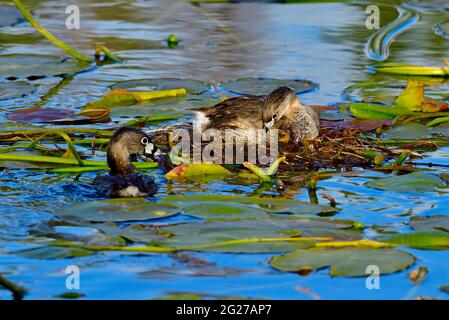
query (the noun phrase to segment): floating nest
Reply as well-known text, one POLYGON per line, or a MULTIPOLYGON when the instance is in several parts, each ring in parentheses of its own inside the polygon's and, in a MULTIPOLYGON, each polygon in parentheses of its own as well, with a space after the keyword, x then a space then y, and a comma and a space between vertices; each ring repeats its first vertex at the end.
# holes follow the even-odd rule
MULTIPOLYGON (((392 157, 393 153, 390 149, 377 145, 359 136, 360 130, 351 128, 347 129, 337 130, 329 128, 325 128, 320 131, 320 135, 316 138, 312 140, 305 140, 300 143, 293 143, 289 142, 288 134, 281 133, 279 141, 279 156, 284 156, 287 160, 280 165, 280 170, 293 170, 297 171, 308 170, 328 169, 329 168, 336 169, 358 167, 368 168, 374 166, 374 158, 376 154, 381 153, 385 158, 392 157)), ((172 136, 173 127, 152 133, 152 140, 159 148, 165 152, 169 152, 171 148, 169 141, 172 136)), ((246 144, 244 149, 246 162, 248 151, 246 144)), ((203 142, 201 146, 202 149, 211 142, 203 142)), ((190 155, 193 159, 193 151, 196 147, 192 146, 190 155)), ((192 142, 192 132, 191 128, 185 127, 189 130, 192 142)), ((270 154, 269 147, 266 154, 270 154)), ((222 156, 224 160, 224 151, 222 156)))
POLYGON ((336 130, 334 129, 326 128, 320 130, 320 135, 316 138, 312 140, 306 140, 299 144, 283 143, 280 148, 282 155, 286 157, 288 165, 282 165, 281 168, 287 169, 287 168, 299 170, 316 170, 322 168, 342 168, 361 167, 366 168, 374 166, 374 158, 376 154, 381 153, 385 158, 394 155, 390 149, 380 146, 360 137, 360 130, 351 128, 351 129, 336 130))

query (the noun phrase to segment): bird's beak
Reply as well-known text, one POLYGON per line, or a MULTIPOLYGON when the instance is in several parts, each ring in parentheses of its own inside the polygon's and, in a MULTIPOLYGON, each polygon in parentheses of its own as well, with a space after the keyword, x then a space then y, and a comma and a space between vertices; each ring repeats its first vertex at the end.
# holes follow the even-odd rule
POLYGON ((153 160, 157 160, 157 159, 161 154, 161 150, 157 148, 154 144, 150 143, 149 143, 145 145, 144 152, 144 156, 153 160))
POLYGON ((264 123, 264 127, 266 131, 270 130, 273 126, 275 122, 275 120, 273 117, 272 120, 266 123, 264 123))

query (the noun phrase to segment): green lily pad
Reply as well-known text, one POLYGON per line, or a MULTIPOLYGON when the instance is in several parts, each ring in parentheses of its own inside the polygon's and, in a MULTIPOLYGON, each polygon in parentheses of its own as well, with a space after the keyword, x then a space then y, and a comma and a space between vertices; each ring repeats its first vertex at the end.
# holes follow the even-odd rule
POLYGON ((449 249, 449 233, 445 232, 440 232, 437 231, 433 232, 416 232, 404 234, 398 234, 381 240, 384 242, 421 249, 441 250, 445 250, 449 249))
POLYGON ((235 204, 230 203, 228 204, 221 203, 217 201, 202 201, 202 202, 189 205, 187 204, 183 209, 186 214, 197 217, 202 218, 221 219, 241 217, 252 217, 256 216, 263 217, 267 215, 267 212, 259 208, 237 203, 235 204))
POLYGON ((88 256, 94 253, 93 251, 77 248, 62 247, 48 246, 44 246, 42 247, 34 248, 25 250, 15 251, 14 253, 28 258, 37 259, 58 259, 75 258, 88 256))
POLYGON ((391 191, 411 193, 421 193, 434 191, 436 187, 443 185, 444 181, 437 175, 429 173, 421 172, 415 172, 407 174, 395 176, 374 180, 366 183, 366 186, 370 188, 391 191))
POLYGON ((230 217, 235 216, 236 213, 246 215, 257 215, 263 212, 271 214, 279 213, 280 214, 307 214, 332 213, 339 210, 333 207, 309 203, 304 201, 281 198, 266 198, 254 196, 245 197, 241 196, 231 196, 221 195, 203 194, 201 195, 188 196, 176 195, 171 195, 164 198, 165 202, 171 203, 179 206, 186 210, 189 214, 201 217, 215 218, 214 213, 219 213, 218 218, 224 218, 226 211, 218 209, 217 206, 230 207, 230 213, 226 216, 230 217))
MULTIPOLYGON (((350 239, 356 240, 360 238, 360 232, 353 229, 353 223, 323 219, 289 218, 279 218, 274 219, 234 220, 199 222, 175 225, 162 228, 160 232, 168 236, 165 240, 153 241, 153 246, 155 244, 167 247, 206 246, 221 242, 245 239, 264 238, 281 238, 308 237, 330 237, 337 240, 350 239)), ((314 243, 310 240, 306 241, 290 241, 229 243, 202 248, 197 248, 194 250, 217 252, 242 252, 251 253, 280 252, 309 247, 314 243)))
POLYGON ((289 87, 298 94, 305 93, 316 89, 320 86, 312 81, 306 80, 287 80, 267 78, 249 78, 241 78, 222 84, 223 88, 234 93, 244 95, 266 95, 281 86, 285 86, 289 87))
POLYGON ((381 138, 386 140, 405 139, 417 139, 426 138, 430 137, 429 130, 426 126, 418 123, 408 122, 409 123, 402 124, 398 126, 393 127, 386 132, 382 134, 381 138))
POLYGON ((186 89, 189 94, 200 94, 207 91, 211 88, 210 84, 206 83, 196 80, 185 79, 165 78, 153 79, 149 79, 129 80, 116 83, 110 88, 115 89, 119 88, 123 89, 139 91, 149 91, 170 90, 175 89, 182 88, 186 89))
POLYGON ((30 79, 34 77, 59 76, 70 75, 93 68, 94 66, 87 63, 82 63, 70 58, 62 58, 53 56, 41 55, 35 55, 12 54, 8 55, 1 55, 0 58, 0 78, 8 78, 21 79, 26 78, 30 79))
POLYGON ((81 298, 85 296, 86 295, 81 293, 75 292, 66 292, 55 296, 56 298, 67 299, 77 299, 81 298))
POLYGON ((34 92, 36 88, 34 85, 19 81, 17 82, 8 82, 0 83, 0 100, 5 100, 24 97, 25 96, 30 94, 34 92))
POLYGON ((130 221, 156 219, 168 217, 178 213, 181 209, 176 206, 166 202, 153 203, 142 199, 113 199, 109 200, 106 200, 83 202, 70 206, 62 208, 60 212, 57 213, 60 218, 72 218, 95 222, 118 221, 130 221))
POLYGON ((332 276, 367 276, 366 268, 371 265, 377 266, 381 274, 390 274, 407 268, 413 264, 415 259, 411 254, 392 248, 375 249, 371 248, 347 248, 337 249, 314 248, 306 250, 299 250, 293 251, 281 256, 276 256, 270 260, 270 265, 276 269, 281 271, 294 272, 306 272, 323 268, 329 267, 329 274, 332 276))
POLYGON ((248 298, 240 296, 233 296, 213 295, 201 293, 179 292, 168 292, 167 295, 155 298, 155 300, 211 300, 209 299, 218 300, 247 300, 248 298))
POLYGON ((411 227, 415 230, 420 232, 427 231, 433 231, 438 230, 449 231, 449 215, 433 215, 435 216, 421 217, 413 217, 409 223, 411 227))
POLYGON ((0 5, 0 27, 11 26, 16 24, 24 20, 21 14, 14 6, 4 5, 0 5))
POLYGON ((121 236, 113 234, 106 234, 93 227, 79 225, 75 225, 62 221, 44 221, 30 228, 30 233, 36 236, 50 238, 60 240, 81 242, 85 244, 94 245, 102 245, 121 246, 125 245, 125 241, 121 236))

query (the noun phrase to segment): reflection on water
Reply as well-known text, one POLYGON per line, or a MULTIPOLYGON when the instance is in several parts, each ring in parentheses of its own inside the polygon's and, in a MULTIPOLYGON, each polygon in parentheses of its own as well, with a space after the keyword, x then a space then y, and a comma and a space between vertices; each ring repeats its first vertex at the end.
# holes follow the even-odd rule
MULTIPOLYGON (((370 81, 392 83, 403 86, 406 81, 393 77, 368 73, 365 69, 374 62, 365 55, 365 45, 374 32, 365 28, 365 8, 372 1, 358 1, 347 3, 300 4, 218 3, 194 5, 186 1, 70 1, 81 9, 81 30, 68 30, 64 27, 66 2, 57 1, 26 1, 27 5, 44 26, 82 52, 92 54, 96 43, 102 43, 127 61, 122 64, 106 65, 63 82, 56 93, 48 91, 62 79, 48 78, 33 81, 37 88, 35 93, 8 103, 0 101, 0 130, 6 130, 5 111, 41 103, 39 97, 46 95, 46 106, 77 109, 89 101, 96 100, 118 81, 163 77, 195 79, 216 84, 243 77, 265 77, 283 79, 308 79, 321 85, 319 90, 301 95, 304 102, 312 104, 334 104, 346 98, 341 96, 344 89, 360 82, 370 81), (164 41, 169 34, 176 34, 182 41, 176 49, 169 49, 164 41)), ((206 277, 179 276, 174 282, 172 277, 143 276, 175 262, 167 255, 137 255, 111 252, 68 260, 38 261, 17 256, 0 254, 0 271, 8 269, 11 279, 24 284, 30 291, 29 298, 50 298, 65 291, 64 269, 68 263, 79 265, 82 271, 82 292, 89 298, 122 298, 125 289, 129 298, 153 298, 169 293, 189 290, 211 294, 272 298, 311 298, 294 287, 308 287, 323 298, 403 298, 413 285, 402 272, 383 278, 382 289, 377 292, 365 290, 364 279, 329 278, 326 272, 318 272, 308 277, 273 272, 267 265, 268 255, 240 255, 206 254, 200 256, 222 268, 247 269, 237 277, 210 275, 206 277)), ((85 199, 90 193, 88 186, 96 174, 89 173, 78 176, 49 174, 22 170, 12 170, 1 173, 0 236, 0 251, 11 251, 25 245, 15 241, 28 237, 29 226, 54 217, 60 207, 85 199)), ((446 189, 419 195, 392 193, 369 189, 363 184, 378 173, 365 172, 351 177, 336 176, 319 184, 318 199, 325 193, 332 195, 343 210, 337 214, 339 218, 356 219, 368 225, 389 225, 391 229, 401 230, 410 216, 447 212, 446 189)), ((388 61, 440 66, 449 51, 449 42, 434 32, 433 27, 449 17, 445 1, 414 1, 406 6, 421 14, 421 19, 394 39, 390 46, 388 61)), ((60 50, 50 45, 27 24, 0 28, 0 54, 32 54, 62 55, 60 50)), ((121 117, 174 112, 186 115, 193 104, 207 105, 213 97, 194 102, 183 99, 114 109, 112 120, 122 122, 121 117)), ((226 192, 232 194, 253 194, 259 185, 212 182, 204 185, 184 186, 167 184, 161 173, 156 174, 161 187, 159 197, 168 192, 226 192)), ((449 259, 448 252, 431 253, 414 250, 415 254, 438 276, 440 282, 449 282, 449 276, 441 264, 449 259)), ((380 2, 382 28, 397 19, 396 1, 380 2)), ((421 285, 420 294, 445 298, 434 282, 430 281, 421 285)), ((423 161, 447 162, 447 148, 434 153, 428 153, 423 161)), ((302 188, 296 198, 308 201, 310 196, 302 188)), ((386 56, 385 43, 378 45, 375 53, 386 56)), ((0 289, 0 298, 9 298, 9 293, 0 289)), ((389 42, 391 33, 380 40, 389 42)), ((116 126, 114 121, 101 127, 116 126)), ((368 231, 369 236, 376 233, 374 228, 368 231)))

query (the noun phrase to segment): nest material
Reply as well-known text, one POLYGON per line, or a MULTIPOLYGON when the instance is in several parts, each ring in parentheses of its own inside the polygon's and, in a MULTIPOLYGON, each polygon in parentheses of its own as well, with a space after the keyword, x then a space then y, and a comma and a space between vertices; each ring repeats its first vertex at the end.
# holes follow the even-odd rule
POLYGON ((320 168, 365 167, 369 167, 374 166, 372 154, 381 153, 391 155, 391 150, 374 144, 359 137, 359 130, 355 129, 346 129, 340 130, 326 129, 322 129, 319 136, 312 140, 306 140, 298 144, 282 144, 281 149, 283 154, 286 158, 290 168, 302 170, 306 169, 315 170, 320 168))
MULTIPOLYGON (((371 167, 374 165, 373 160, 373 154, 380 153, 390 155, 392 154, 390 150, 384 147, 376 145, 359 137, 359 130, 355 129, 350 129, 336 130, 327 128, 321 130, 320 134, 317 138, 310 140, 305 140, 300 143, 293 144, 289 140, 289 136, 280 137, 279 150, 279 156, 285 156, 287 164, 282 164, 279 169, 292 170, 316 170, 322 168, 334 168, 371 167)), ((170 129, 159 131, 153 135, 152 139, 160 148, 166 152, 170 150, 169 141, 169 135, 170 129)), ((245 159, 247 159, 247 149, 245 145, 245 159)), ((209 143, 210 142, 202 143, 202 148, 209 143)), ((268 150, 266 154, 271 154, 268 150)))

